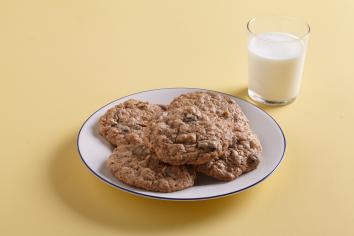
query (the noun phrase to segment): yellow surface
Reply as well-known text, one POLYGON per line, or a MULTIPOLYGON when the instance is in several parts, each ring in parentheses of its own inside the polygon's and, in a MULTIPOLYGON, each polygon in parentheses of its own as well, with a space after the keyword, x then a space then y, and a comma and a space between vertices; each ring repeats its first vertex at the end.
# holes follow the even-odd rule
POLYGON ((354 0, 325 1, 285 0, 250 1, 117 1, 19 1, 1 0, 0 5, 0 102, 1 108, 0 235, 7 235, 258 235, 354 235, 354 156, 353 152, 354 88, 354 0), (208 88, 246 97, 247 76, 246 21, 253 16, 271 14, 298 16, 308 20, 312 29, 301 94, 295 103, 281 108, 265 108, 283 127, 288 143, 285 160, 277 172, 263 183, 241 194, 221 199, 199 202, 169 202, 139 198, 117 190, 101 182, 92 175, 80 161, 76 149, 76 135, 83 121, 98 108, 112 100, 131 93, 154 88, 184 86, 208 88))

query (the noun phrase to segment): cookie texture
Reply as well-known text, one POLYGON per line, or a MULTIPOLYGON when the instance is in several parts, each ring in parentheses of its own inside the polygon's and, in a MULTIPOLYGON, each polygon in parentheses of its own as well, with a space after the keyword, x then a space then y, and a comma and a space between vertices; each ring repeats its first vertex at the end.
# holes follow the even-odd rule
POLYGON ((174 166, 166 164, 158 160, 153 152, 151 152, 149 148, 143 144, 136 145, 121 145, 117 147, 107 161, 107 166, 116 178, 129 185, 155 192, 171 192, 181 190, 193 186, 196 175, 195 171, 192 167, 186 166, 174 166))
POLYGON ((201 165, 197 165, 197 171, 220 180, 227 181, 233 180, 239 176, 256 168, 259 162, 259 157, 262 147, 257 137, 252 131, 248 120, 246 116, 242 111, 239 105, 229 97, 224 95, 211 92, 193 92, 191 93, 183 94, 175 98, 170 104, 169 109, 173 110, 187 105, 190 106, 196 107, 209 117, 215 117, 224 130, 232 134, 230 135, 225 135, 224 142, 229 144, 228 149, 217 157, 201 165))
POLYGON ((130 99, 125 102, 118 105, 110 109, 100 118, 99 125, 99 133, 108 141, 112 144, 116 146, 120 144, 127 144, 142 143, 143 139, 143 131, 149 121, 154 117, 160 114, 165 108, 159 105, 151 104, 147 102, 130 99))
POLYGON ((227 149, 230 140, 232 140, 232 134, 224 124, 215 118, 204 113, 196 106, 192 105, 186 105, 186 106, 170 108, 160 116, 150 122, 145 131, 145 143, 153 150, 161 161, 174 165, 191 164, 203 164, 219 156, 227 149))
POLYGON ((192 106, 197 107, 204 113, 210 116, 215 116, 223 120, 234 122, 235 124, 243 126, 248 125, 248 120, 238 104, 228 96, 216 93, 210 92, 205 92, 197 91, 199 92, 194 92, 183 94, 175 98, 170 104, 169 109, 180 108, 186 106, 192 106))
POLYGON ((241 132, 235 131, 234 133, 233 140, 227 151, 217 158, 214 159, 205 164, 196 166, 197 171, 203 173, 207 175, 223 181, 230 181, 235 179, 241 175, 248 172, 254 170, 258 166, 259 162, 259 158, 262 148, 260 143, 256 135, 250 130, 241 132))

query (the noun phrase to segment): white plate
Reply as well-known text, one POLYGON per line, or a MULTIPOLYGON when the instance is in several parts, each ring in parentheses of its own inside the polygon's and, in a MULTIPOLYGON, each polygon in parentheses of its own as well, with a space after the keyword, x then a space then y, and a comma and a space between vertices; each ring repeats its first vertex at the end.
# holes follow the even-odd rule
POLYGON ((286 144, 284 135, 280 127, 274 119, 264 111, 249 102, 233 96, 225 94, 236 101, 239 104, 249 120, 252 128, 259 138, 263 147, 260 163, 256 170, 250 172, 230 182, 220 182, 208 177, 203 177, 198 179, 195 186, 184 190, 171 193, 160 193, 147 191, 126 185, 115 178, 107 169, 105 164, 106 160, 112 151, 113 147, 106 142, 97 132, 98 122, 99 118, 110 108, 131 98, 161 104, 168 104, 172 99, 181 94, 196 91, 203 91, 203 89, 185 88, 168 88, 145 91, 127 96, 114 101, 101 108, 90 116, 85 122, 81 128, 77 140, 78 150, 82 160, 95 176, 107 183, 115 187, 128 192, 147 197, 169 200, 198 200, 215 198, 237 193, 254 186, 267 178, 278 166, 282 160, 284 155, 286 144))

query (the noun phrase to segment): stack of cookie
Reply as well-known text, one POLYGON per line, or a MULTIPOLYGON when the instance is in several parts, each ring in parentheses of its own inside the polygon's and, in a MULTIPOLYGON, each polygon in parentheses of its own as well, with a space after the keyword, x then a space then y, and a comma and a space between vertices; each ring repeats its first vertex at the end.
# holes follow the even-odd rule
POLYGON ((177 96, 168 106, 157 105, 131 99, 108 110, 100 120, 99 132, 107 140, 116 147, 107 162, 107 166, 116 177, 126 184, 151 191, 164 192, 171 192, 181 190, 193 186, 198 172, 223 181, 231 181, 243 174, 256 168, 259 162, 259 156, 261 152, 261 145, 258 139, 251 129, 248 120, 235 101, 224 95, 208 92, 194 92, 177 96))

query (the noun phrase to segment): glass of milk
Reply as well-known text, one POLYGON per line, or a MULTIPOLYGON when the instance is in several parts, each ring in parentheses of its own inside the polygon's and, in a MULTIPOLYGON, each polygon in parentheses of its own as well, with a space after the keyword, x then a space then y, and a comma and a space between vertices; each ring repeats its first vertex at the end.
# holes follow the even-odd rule
POLYGON ((299 93, 310 29, 309 25, 305 22, 296 18, 282 17, 261 17, 252 19, 247 23, 247 28, 249 33, 248 48, 248 71, 249 75, 248 82, 248 94, 252 100, 269 105, 283 105, 288 104, 295 100, 299 93))

